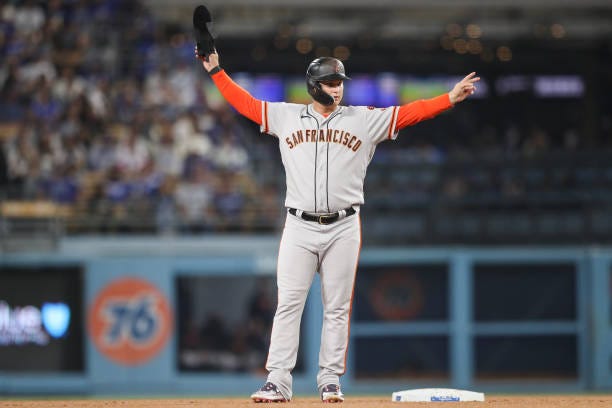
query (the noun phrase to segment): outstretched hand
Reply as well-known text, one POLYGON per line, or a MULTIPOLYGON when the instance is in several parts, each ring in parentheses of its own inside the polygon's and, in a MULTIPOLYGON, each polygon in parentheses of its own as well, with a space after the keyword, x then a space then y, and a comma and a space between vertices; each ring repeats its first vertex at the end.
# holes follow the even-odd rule
POLYGON ((204 68, 207 72, 211 71, 215 67, 219 66, 219 57, 216 51, 216 49, 214 53, 210 54, 205 57, 199 55, 198 52, 197 45, 194 50, 195 58, 200 59, 204 68))
POLYGON ((479 81, 481 77, 477 77, 475 72, 472 72, 455 85, 449 94, 450 101, 453 105, 464 100, 469 96, 473 94, 476 90, 475 83, 479 81))

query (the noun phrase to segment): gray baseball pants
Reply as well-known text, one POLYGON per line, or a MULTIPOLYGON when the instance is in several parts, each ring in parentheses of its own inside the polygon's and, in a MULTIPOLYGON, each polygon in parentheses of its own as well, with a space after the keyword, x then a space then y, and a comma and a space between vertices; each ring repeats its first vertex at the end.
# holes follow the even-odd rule
POLYGON ((351 306, 359 254, 361 246, 361 229, 359 211, 357 214, 347 217, 329 225, 323 225, 288 214, 280 244, 277 269, 278 303, 271 335, 271 342, 266 367, 269 372, 268 381, 275 383, 286 399, 292 399, 292 371, 296 363, 299 341, 301 318, 307 296, 316 272, 320 272, 321 292, 324 312, 319 357, 319 371, 317 377, 318 392, 327 384, 339 384, 339 377, 345 373, 349 338, 351 306))

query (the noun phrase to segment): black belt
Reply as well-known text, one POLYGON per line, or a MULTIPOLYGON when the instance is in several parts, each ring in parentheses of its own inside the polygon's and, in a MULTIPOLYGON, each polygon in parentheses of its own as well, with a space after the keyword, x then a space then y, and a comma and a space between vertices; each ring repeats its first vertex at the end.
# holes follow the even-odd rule
MULTIPOLYGON (((345 209, 338 212, 333 213, 321 214, 313 214, 305 212, 302 212, 300 217, 304 220, 308 221, 317 222, 320 224, 327 225, 331 224, 339 220, 341 216, 341 211, 345 212, 344 218, 352 215, 356 213, 356 210, 352 207, 350 207, 345 209)), ((298 210, 294 208, 289 208, 288 211, 291 215, 297 216, 298 210)))

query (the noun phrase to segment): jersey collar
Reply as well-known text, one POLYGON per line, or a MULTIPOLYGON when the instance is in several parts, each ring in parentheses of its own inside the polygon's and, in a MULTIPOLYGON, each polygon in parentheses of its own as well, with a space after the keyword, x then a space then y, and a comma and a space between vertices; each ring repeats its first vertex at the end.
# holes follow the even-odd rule
POLYGON ((344 106, 341 105, 337 106, 335 110, 331 112, 328 116, 324 116, 315 111, 313 102, 310 104, 305 106, 304 110, 302 112, 301 117, 303 118, 307 117, 311 117, 317 120, 321 124, 340 114, 344 111, 344 106))

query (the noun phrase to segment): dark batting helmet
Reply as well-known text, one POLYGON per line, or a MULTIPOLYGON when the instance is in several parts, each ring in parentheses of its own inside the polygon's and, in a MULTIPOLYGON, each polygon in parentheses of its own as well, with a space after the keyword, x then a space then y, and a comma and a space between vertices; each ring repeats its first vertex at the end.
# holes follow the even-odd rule
POLYGON ((320 82, 336 80, 343 80, 350 79, 345 73, 345 69, 343 64, 339 59, 328 57, 321 57, 312 61, 309 65, 306 73, 308 93, 318 102, 324 105, 332 105, 334 101, 333 97, 324 92, 321 87, 320 82))

